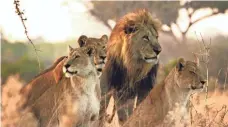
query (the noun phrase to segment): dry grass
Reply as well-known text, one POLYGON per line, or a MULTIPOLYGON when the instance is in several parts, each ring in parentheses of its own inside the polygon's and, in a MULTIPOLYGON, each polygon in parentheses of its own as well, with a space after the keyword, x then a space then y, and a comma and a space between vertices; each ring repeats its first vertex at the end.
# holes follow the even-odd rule
MULTIPOLYGON (((164 121, 158 126, 167 127, 207 127, 228 127, 228 91, 224 91, 215 86, 216 90, 208 93, 208 97, 206 102, 205 99, 206 93, 202 93, 193 95, 189 102, 189 108, 188 112, 182 105, 176 104, 176 106, 173 110, 168 113, 164 121)), ((19 90, 22 88, 23 84, 20 80, 18 75, 10 76, 5 84, 3 85, 2 90, 2 126, 7 127, 16 127, 20 126, 27 127, 37 127, 38 123, 36 119, 33 114, 29 111, 29 107, 21 111, 21 107, 25 101, 24 97, 18 94, 19 90), (22 121, 27 121, 23 122, 23 126, 18 124, 22 121), (25 116, 22 118, 21 116, 25 116)), ((104 127, 119 127, 120 125, 118 119, 116 111, 111 123, 104 122, 104 127)), ((113 115, 113 111, 114 101, 112 97, 109 102, 109 105, 107 109, 107 114, 113 115)), ((61 127, 67 127, 70 123, 69 118, 63 116, 62 123, 61 127)), ((214 82, 209 80, 213 86, 214 82)), ((222 86, 220 85, 216 84, 216 86, 222 86)))
POLYGON ((3 85, 2 90, 2 113, 1 115, 2 121, 1 123, 3 127, 16 127, 20 126, 27 127, 37 127, 38 124, 34 116, 30 111, 29 113, 29 108, 24 109, 22 110, 21 108, 25 101, 26 101, 24 97, 19 94, 18 94, 20 89, 22 88, 23 84, 19 79, 19 76, 17 75, 13 76, 10 76, 6 82, 7 83, 3 85), (27 121, 22 123, 24 124, 22 125, 18 125, 22 122, 20 121, 27 121), (25 117, 22 117, 23 116, 25 117))
POLYGON ((117 113, 117 111, 112 109, 115 107, 114 106, 114 99, 112 95, 109 101, 108 108, 107 106, 106 112, 108 116, 112 116, 114 113, 114 115, 111 122, 110 123, 106 122, 105 122, 104 126, 107 127, 120 127, 119 121, 118 118, 119 120, 117 113), (116 112, 113 112, 114 111, 116 112))
MULTIPOLYGON (((228 127, 228 91, 223 92, 223 91, 217 89, 217 90, 208 93, 208 98, 205 102, 205 93, 197 94, 198 95, 193 95, 189 102, 190 111, 188 111, 182 106, 176 103, 176 107, 168 113, 163 123, 157 126, 170 127, 190 127, 188 126, 195 127, 228 127)), ((18 92, 21 88, 23 86, 23 82, 20 81, 18 75, 14 76, 10 76, 7 81, 2 88, 2 126, 7 127, 18 127, 21 120, 21 116, 23 116, 23 122, 23 127, 37 127, 38 123, 35 118, 31 111, 30 113, 28 108, 24 110, 20 110, 20 108, 25 101, 24 97, 18 94, 18 92)), ((120 127, 116 111, 111 123, 104 123, 105 127, 120 127)), ((114 101, 111 97, 107 110, 107 114, 112 114, 113 112, 114 101)), ((68 118, 63 116, 62 123, 65 124, 60 126, 65 127, 70 123, 68 118)))
POLYGON ((158 126, 177 127, 184 127, 188 126, 195 127, 227 127, 228 125, 228 97, 228 91, 224 92, 222 92, 218 90, 209 93, 209 96, 205 102, 205 99, 206 93, 197 94, 192 96, 189 102, 189 107, 191 108, 187 112, 186 108, 178 104, 176 104, 176 106, 173 111, 171 111, 167 114, 166 118, 163 123, 158 126))

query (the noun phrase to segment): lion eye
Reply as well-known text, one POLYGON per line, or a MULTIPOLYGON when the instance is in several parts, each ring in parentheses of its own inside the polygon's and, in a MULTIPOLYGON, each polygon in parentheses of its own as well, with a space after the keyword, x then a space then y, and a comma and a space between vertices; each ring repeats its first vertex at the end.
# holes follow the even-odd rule
POLYGON ((79 55, 75 55, 75 59, 81 57, 79 55))
POLYGON ((148 41, 149 41, 149 38, 146 34, 144 37, 143 35, 143 40, 148 41))
POLYGON ((194 71, 190 71, 190 73, 195 74, 197 73, 194 71))
POLYGON ((125 34, 130 34, 135 32, 139 29, 138 28, 133 26, 129 26, 125 28, 125 34))

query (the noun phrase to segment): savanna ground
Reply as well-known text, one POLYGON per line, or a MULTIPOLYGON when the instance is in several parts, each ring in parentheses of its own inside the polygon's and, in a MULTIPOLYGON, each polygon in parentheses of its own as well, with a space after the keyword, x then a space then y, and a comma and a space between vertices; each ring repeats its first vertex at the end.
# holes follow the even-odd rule
MULTIPOLYGON (((195 39, 187 38, 186 34, 191 26, 195 22, 191 22, 186 30, 181 32, 182 36, 182 39, 178 40, 173 32, 161 31, 159 38, 162 47, 162 51, 160 57, 160 66, 157 79, 157 83, 161 82, 167 75, 176 62, 176 58, 183 57, 188 60, 194 60, 194 53, 197 54, 200 59, 200 65, 205 72, 208 70, 208 92, 205 90, 201 93, 193 95, 188 104, 190 109, 187 113, 180 105, 176 104, 176 108, 169 112, 166 119, 159 126, 169 127, 174 126, 179 127, 183 126, 206 127, 228 127, 228 84, 227 77, 228 79, 228 43, 227 36, 221 35, 216 33, 213 37, 204 37, 207 33, 200 32, 195 29, 198 33, 193 37, 195 39)), ((17 41, 11 43, 9 38, 3 36, 1 39, 1 91, 2 98, 1 107, 1 125, 4 127, 16 127, 21 115, 22 115, 30 109, 28 109, 21 111, 19 107, 23 104, 24 98, 17 94, 19 90, 31 80, 40 71, 34 51, 33 47, 29 44, 17 41)), ((90 10, 91 14, 99 19, 103 24, 111 29, 112 25, 109 24, 108 19, 117 19, 124 14, 139 7, 148 7, 153 6, 151 11, 156 13, 163 23, 171 26, 172 21, 176 23, 178 12, 181 8, 178 2, 172 2, 171 4, 155 2, 133 2, 130 4, 127 2, 98 2, 92 1, 94 8, 90 10), (104 15, 103 9, 107 9, 104 15), (123 6, 116 6, 120 4, 123 6), (168 13, 166 9, 170 10, 168 13)), ((38 54, 40 59, 41 69, 42 70, 50 66, 55 59, 63 55, 67 55, 67 44, 76 47, 76 39, 69 40, 62 43, 51 44, 40 38, 34 40, 36 48, 41 50, 38 54)), ((184 5, 187 11, 191 7, 195 10, 207 7, 212 8, 218 8, 217 12, 212 12, 212 14, 224 13, 227 8, 227 2, 217 2, 219 3, 213 2, 197 2, 190 5, 184 5)), ((26 124, 31 127, 37 126, 37 123, 32 113, 29 113, 26 124)), ((116 116, 115 117, 111 124, 107 124, 107 126, 120 126, 116 116)), ((110 108, 108 112, 112 112, 112 108, 110 108)), ((192 15, 187 15, 191 18, 192 15)))

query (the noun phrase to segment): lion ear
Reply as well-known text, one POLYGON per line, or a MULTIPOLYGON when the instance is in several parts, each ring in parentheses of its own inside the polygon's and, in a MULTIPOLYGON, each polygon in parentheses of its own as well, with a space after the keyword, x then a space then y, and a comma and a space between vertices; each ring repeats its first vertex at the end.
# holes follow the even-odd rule
POLYGON ((70 54, 73 50, 73 49, 69 44, 68 46, 68 54, 70 54))
POLYGON ((81 47, 85 46, 87 38, 87 36, 83 35, 81 35, 78 40, 78 43, 80 47, 81 47))
POLYGON ((54 67, 53 73, 56 83, 59 83, 60 79, 61 80, 63 76, 63 71, 62 70, 64 62, 64 58, 63 60, 59 62, 55 68, 54 67))
POLYGON ((194 53, 195 61, 196 64, 198 68, 200 63, 199 57, 195 54, 194 53))
POLYGON ((101 38, 102 41, 106 43, 108 42, 108 36, 107 35, 103 35, 101 38))
POLYGON ((185 60, 183 58, 179 58, 177 62, 176 68, 177 66, 178 71, 182 71, 185 66, 185 60))

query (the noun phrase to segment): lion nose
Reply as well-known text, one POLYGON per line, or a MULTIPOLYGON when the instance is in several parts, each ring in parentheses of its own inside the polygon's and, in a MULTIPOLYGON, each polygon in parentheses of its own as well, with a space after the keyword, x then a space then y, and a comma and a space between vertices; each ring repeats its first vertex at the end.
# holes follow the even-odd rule
POLYGON ((70 66, 71 65, 68 64, 64 65, 66 69, 70 67, 70 66))
POLYGON ((206 82, 207 81, 203 80, 199 82, 201 82, 201 84, 205 84, 206 82))
POLYGON ((154 52, 158 55, 161 51, 162 50, 160 46, 157 46, 153 48, 154 52))
POLYGON ((100 58, 104 60, 106 57, 107 56, 100 56, 100 58))

